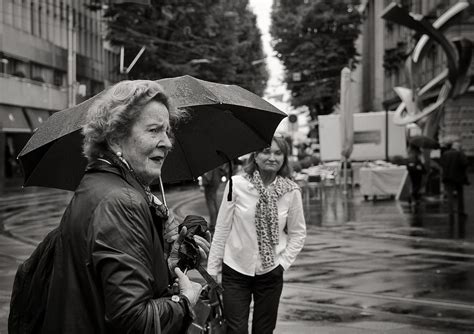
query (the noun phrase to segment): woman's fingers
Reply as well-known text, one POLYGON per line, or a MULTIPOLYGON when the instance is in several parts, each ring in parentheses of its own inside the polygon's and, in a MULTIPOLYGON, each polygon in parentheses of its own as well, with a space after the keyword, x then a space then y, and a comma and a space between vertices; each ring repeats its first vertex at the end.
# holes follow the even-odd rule
POLYGON ((187 229, 184 225, 179 233, 178 237, 175 242, 176 242, 180 245, 184 240, 186 238, 187 230, 187 229))
POLYGON ((211 234, 211 233, 208 229, 206 232, 206 238, 205 236, 206 242, 207 240, 210 245, 212 237, 211 234))
POLYGON ((178 279, 182 277, 183 275, 184 277, 184 274, 179 267, 176 267, 174 270, 176 275, 178 278, 178 279))
POLYGON ((210 247, 210 243, 205 239, 199 236, 196 236, 195 234, 194 239, 197 244, 206 254, 209 253, 210 247))

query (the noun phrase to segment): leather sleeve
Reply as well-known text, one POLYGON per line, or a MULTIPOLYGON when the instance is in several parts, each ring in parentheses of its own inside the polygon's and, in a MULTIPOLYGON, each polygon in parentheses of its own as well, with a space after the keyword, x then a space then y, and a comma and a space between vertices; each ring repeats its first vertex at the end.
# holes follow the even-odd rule
MULTIPOLYGON (((92 258, 95 274, 100 282, 103 294, 106 322, 108 329, 115 333, 183 333, 192 320, 192 313, 184 301, 179 303, 172 301, 169 296, 156 296, 156 281, 161 278, 155 275, 153 269, 155 252, 151 217, 147 204, 141 196, 131 190, 112 193, 100 203, 93 214, 93 229, 92 258)), ((168 272, 167 267, 159 270, 165 280, 168 272)), ((167 263, 163 261, 164 267, 167 263)))

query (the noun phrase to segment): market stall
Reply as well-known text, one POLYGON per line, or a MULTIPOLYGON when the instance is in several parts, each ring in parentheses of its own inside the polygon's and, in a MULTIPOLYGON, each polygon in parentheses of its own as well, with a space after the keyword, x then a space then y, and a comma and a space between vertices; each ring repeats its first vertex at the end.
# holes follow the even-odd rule
POLYGON ((381 161, 377 161, 375 162, 367 163, 367 166, 361 167, 359 172, 360 192, 367 201, 371 196, 374 201, 379 197, 395 197, 399 192, 402 187, 407 174, 407 170, 405 166, 400 166, 381 161))

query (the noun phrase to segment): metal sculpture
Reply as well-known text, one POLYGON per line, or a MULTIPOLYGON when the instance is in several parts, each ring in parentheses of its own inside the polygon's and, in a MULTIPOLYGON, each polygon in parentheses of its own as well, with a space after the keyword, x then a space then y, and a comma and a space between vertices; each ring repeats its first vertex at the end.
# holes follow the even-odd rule
POLYGON ((394 87, 395 91, 402 101, 397 108, 394 117, 394 122, 399 125, 404 125, 415 122, 419 124, 434 123, 438 122, 429 122, 429 116, 434 116, 449 98, 454 98, 464 93, 468 88, 470 79, 467 73, 472 57, 472 44, 470 40, 464 39, 454 39, 449 41, 443 34, 449 23, 471 5, 466 1, 460 1, 445 12, 432 24, 422 16, 411 13, 396 3, 392 3, 383 11, 382 18, 388 21, 404 26, 417 32, 423 34, 415 46, 405 63, 409 87, 394 87), (425 84, 420 82, 420 64, 430 45, 435 42, 440 45, 447 57, 447 68, 425 84))

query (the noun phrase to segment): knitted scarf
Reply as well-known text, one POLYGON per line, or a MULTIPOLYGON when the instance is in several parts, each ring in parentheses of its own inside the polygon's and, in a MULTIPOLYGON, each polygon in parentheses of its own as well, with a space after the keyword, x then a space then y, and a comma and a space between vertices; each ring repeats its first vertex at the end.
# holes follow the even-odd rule
POLYGON ((298 185, 289 179, 277 175, 272 188, 268 189, 264 186, 258 169, 251 175, 247 175, 248 180, 255 186, 259 194, 259 198, 256 207, 255 220, 259 252, 264 270, 274 265, 274 256, 273 247, 279 244, 279 234, 278 215, 277 200, 282 197, 285 193, 289 192, 295 189, 299 189, 298 185))

